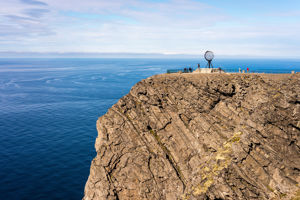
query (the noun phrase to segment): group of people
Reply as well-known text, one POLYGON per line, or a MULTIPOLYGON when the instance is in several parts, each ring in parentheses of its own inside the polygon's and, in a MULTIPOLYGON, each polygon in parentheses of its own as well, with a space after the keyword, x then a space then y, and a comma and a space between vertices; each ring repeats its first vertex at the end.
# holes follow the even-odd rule
MULTIPOLYGON (((193 68, 189 67, 190 68, 184 68, 183 73, 192 73, 193 72, 193 68)), ((198 68, 200 71, 200 65, 198 62, 198 68)), ((218 69, 221 71, 222 69, 219 67, 218 69)), ((249 68, 246 69, 249 71, 249 68)), ((239 70, 241 70, 240 68, 239 70)))
MULTIPOLYGON (((239 68, 239 73, 242 73, 241 68, 239 68)), ((247 73, 249 73, 249 68, 247 66, 247 73)), ((243 72, 244 74, 244 69, 243 72)))
MULTIPOLYGON (((192 73, 193 71, 194 70, 190 67, 188 68, 184 68, 183 73, 192 73)), ((246 70, 242 70, 240 67, 239 69, 239 73, 245 73, 245 71, 246 70)), ((249 73, 250 71, 248 67, 247 67, 246 71, 247 70, 246 72, 249 73)), ((198 68, 200 71, 200 65, 198 62, 198 68)), ((223 70, 219 67, 219 69, 218 67, 219 71, 223 70)))
POLYGON ((184 68, 184 73, 189 73, 193 72, 193 70, 190 66, 189 68, 184 68))

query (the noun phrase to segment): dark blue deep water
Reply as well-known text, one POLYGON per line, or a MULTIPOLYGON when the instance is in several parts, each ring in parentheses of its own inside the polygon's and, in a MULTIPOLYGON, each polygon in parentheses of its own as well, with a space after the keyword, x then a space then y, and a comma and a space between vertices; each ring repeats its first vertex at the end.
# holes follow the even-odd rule
MULTIPOLYGON (((82 199, 84 186, 89 174, 90 162, 95 155, 94 142, 97 135, 95 124, 98 117, 104 114, 111 105, 128 92, 135 83, 149 76, 160 73, 164 73, 167 69, 173 69, 194 66, 199 62, 195 59, 173 60, 167 59, 0 59, 0 199, 6 199, 10 200, 19 199, 82 199)), ((217 60, 214 65, 230 69, 249 66, 250 70, 282 72, 290 73, 291 70, 300 71, 300 60, 289 61, 285 60, 217 60)), ((203 60, 200 66, 204 66, 203 60)))

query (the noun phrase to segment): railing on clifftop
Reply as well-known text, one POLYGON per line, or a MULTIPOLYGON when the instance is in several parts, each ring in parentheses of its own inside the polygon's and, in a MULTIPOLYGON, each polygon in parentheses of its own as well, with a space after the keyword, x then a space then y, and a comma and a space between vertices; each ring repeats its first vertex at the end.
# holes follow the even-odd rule
MULTIPOLYGON (((296 71, 292 69, 286 69, 288 68, 282 69, 267 69, 259 68, 261 69, 255 68, 254 69, 249 67, 249 73, 271 73, 275 74, 290 73, 293 71, 297 72, 297 69, 296 71)), ((245 73, 247 73, 247 68, 235 68, 221 67, 222 70, 227 73, 242 73, 244 69, 245 73)), ((167 73, 180 73, 178 72, 185 73, 189 73, 194 71, 194 69, 191 71, 188 70, 190 68, 185 68, 187 69, 185 72, 184 69, 169 69, 168 68, 167 73)), ((215 69, 219 69, 217 68, 212 68, 215 69)))
POLYGON ((194 71, 194 69, 190 68, 185 68, 183 69, 169 69, 168 68, 167 73, 180 73, 178 72, 185 73, 190 73, 194 71))

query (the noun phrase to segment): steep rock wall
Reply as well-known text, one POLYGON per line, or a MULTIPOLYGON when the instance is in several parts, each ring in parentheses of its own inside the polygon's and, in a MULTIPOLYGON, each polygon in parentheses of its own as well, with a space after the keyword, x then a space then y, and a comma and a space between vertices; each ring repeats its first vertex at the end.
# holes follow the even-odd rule
POLYGON ((84 200, 99 199, 129 200, 136 199, 253 199, 285 199, 296 198, 299 193, 300 169, 300 102, 300 74, 288 75, 200 74, 166 74, 151 77, 140 82, 131 89, 130 93, 122 98, 103 116, 97 121, 98 136, 95 145, 97 155, 92 162, 90 173, 85 189, 84 200))

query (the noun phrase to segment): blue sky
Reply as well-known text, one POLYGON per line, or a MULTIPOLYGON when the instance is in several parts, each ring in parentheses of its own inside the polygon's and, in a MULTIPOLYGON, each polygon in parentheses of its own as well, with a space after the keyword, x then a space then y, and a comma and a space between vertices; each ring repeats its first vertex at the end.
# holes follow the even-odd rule
POLYGON ((238 55, 247 56, 280 57, 291 57, 300 58, 300 0, 290 0, 253 0, 249 1, 231 0, 165 0, 161 1, 155 0, 69 0, 0 0, 0 52, 73 52, 140 53, 187 54, 201 54, 208 49, 219 55, 232 56, 238 55))

